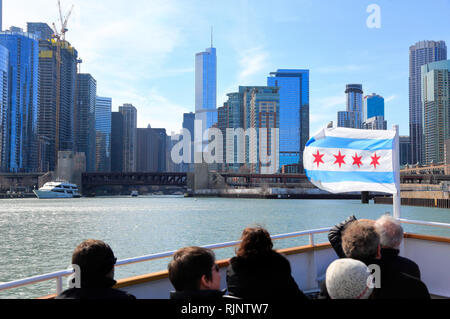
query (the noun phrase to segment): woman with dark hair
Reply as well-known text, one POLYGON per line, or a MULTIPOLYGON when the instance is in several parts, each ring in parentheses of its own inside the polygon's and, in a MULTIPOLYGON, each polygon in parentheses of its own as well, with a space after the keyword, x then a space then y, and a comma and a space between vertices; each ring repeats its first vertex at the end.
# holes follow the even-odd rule
POLYGON ((273 250, 273 244, 269 234, 264 228, 260 227, 244 229, 241 239, 241 243, 236 252, 236 256, 230 260, 230 264, 227 270, 227 283, 229 295, 246 299, 276 299, 297 298, 306 299, 306 297, 300 289, 291 274, 291 269, 289 261, 282 255, 273 250))

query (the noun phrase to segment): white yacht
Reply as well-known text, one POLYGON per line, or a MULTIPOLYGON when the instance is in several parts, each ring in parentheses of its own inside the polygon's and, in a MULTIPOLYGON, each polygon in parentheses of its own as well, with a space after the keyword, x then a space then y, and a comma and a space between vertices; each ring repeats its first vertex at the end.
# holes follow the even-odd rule
POLYGON ((64 182, 48 182, 42 187, 37 190, 32 190, 39 199, 67 198, 77 198, 81 197, 77 185, 64 182))
POLYGON ((136 190, 134 190, 132 191, 130 196, 133 197, 138 197, 139 195, 138 191, 136 190))

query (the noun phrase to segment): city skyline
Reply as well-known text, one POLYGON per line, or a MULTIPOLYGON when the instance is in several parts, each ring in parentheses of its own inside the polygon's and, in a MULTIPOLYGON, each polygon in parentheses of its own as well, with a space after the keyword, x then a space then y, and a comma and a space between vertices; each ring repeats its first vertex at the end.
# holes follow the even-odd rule
MULTIPOLYGON (((435 10, 420 25, 414 22, 422 16, 420 3, 378 1, 381 11, 382 23, 380 29, 369 29, 365 23, 369 15, 365 10, 369 4, 355 1, 339 4, 328 2, 312 5, 312 1, 283 1, 278 8, 268 8, 268 3, 254 8, 247 0, 231 4, 214 4, 204 9, 199 0, 188 5, 178 1, 148 3, 139 1, 128 4, 112 1, 108 2, 109 11, 99 17, 98 12, 105 3, 90 3, 81 0, 74 2, 75 9, 68 28, 67 40, 76 47, 83 61, 81 72, 90 72, 99 81, 99 95, 113 97, 113 112, 123 103, 132 103, 137 106, 139 114, 138 127, 165 127, 168 132, 180 132, 183 113, 194 112, 194 78, 195 54, 209 45, 210 25, 214 26, 214 45, 217 49, 217 108, 224 104, 227 93, 236 91, 239 85, 264 85, 268 74, 278 68, 310 69, 311 75, 311 99, 310 103, 311 125, 310 134, 335 119, 333 115, 345 105, 345 96, 340 88, 347 83, 362 83, 366 92, 376 92, 385 97, 388 128, 399 123, 401 136, 409 134, 408 111, 408 47, 421 40, 449 41, 448 19, 443 19, 450 6, 446 1, 434 1, 435 10), (232 16, 236 3, 240 9, 240 14, 232 16), (408 15, 403 14, 408 4, 408 15), (120 16, 125 9, 128 14, 120 16), (265 26, 268 19, 272 22, 265 26), (351 31, 352 37, 346 35, 351 31)), ((3 28, 13 25, 25 28, 26 22, 57 22, 57 7, 55 1, 45 0, 34 2, 19 0, 15 1, 3 1, 3 28)), ((63 1, 63 9, 71 5, 63 1)))

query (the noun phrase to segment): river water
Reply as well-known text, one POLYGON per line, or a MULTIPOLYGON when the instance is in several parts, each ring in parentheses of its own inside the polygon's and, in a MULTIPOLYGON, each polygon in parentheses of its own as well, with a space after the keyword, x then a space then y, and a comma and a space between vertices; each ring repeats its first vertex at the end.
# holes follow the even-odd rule
MULTIPOLYGON (((245 227, 255 225, 266 227, 272 235, 333 226, 353 213, 358 218, 375 219, 385 213, 392 213, 392 205, 363 205, 358 201, 320 200, 278 200, 256 199, 194 198, 165 196, 142 196, 137 198, 125 197, 110 197, 50 200, 27 199, 0 200, 0 282, 6 282, 65 269, 69 266, 74 248, 85 239, 99 239, 108 243, 112 248, 118 260, 161 252, 172 251, 185 246, 211 244, 237 240, 245 227)), ((402 206, 402 218, 450 223, 450 210, 402 206)), ((54 293, 57 284, 53 281, 0 292, 0 298, 32 298, 54 293)), ((128 277, 166 269, 169 259, 162 259, 154 261, 116 268, 116 279, 128 277)), ((450 230, 431 227, 404 225, 404 231, 450 237, 450 230)), ((275 249, 308 244, 307 237, 275 241, 275 249)), ((234 247, 216 251, 217 259, 233 257, 234 247)), ((316 243, 327 241, 325 233, 314 238, 316 243)))

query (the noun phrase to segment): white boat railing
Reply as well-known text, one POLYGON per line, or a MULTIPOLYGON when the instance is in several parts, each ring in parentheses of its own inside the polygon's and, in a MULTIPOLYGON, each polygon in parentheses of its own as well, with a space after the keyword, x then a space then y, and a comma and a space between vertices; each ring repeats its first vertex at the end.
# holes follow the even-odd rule
MULTIPOLYGON (((50 273, 31 277, 23 279, 0 284, 0 291, 6 290, 23 286, 26 286, 42 282, 56 279, 56 294, 62 293, 63 287, 63 278, 73 274, 74 270, 70 268, 70 269, 50 273)), ((317 229, 295 232, 271 236, 272 240, 278 240, 303 236, 309 236, 309 244, 313 246, 315 245, 314 240, 314 235, 330 232, 331 227, 317 229)), ((169 251, 160 253, 152 254, 139 257, 124 259, 116 262, 115 266, 118 267, 137 263, 150 261, 163 258, 167 258, 173 255, 177 251, 169 251)), ((417 225, 450 228, 450 224, 434 222, 429 222, 401 219, 398 220, 402 223, 413 224, 417 225)), ((214 250, 236 246, 242 241, 231 241, 222 243, 207 245, 201 247, 212 249, 214 250)))

